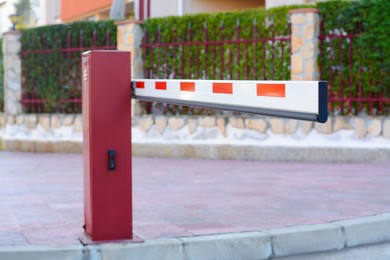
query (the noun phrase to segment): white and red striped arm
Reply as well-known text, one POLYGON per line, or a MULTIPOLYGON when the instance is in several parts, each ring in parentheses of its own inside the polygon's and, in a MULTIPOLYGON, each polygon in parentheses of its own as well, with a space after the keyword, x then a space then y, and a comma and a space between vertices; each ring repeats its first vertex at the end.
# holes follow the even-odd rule
POLYGON ((230 80, 180 80, 146 79, 137 79, 132 82, 133 94, 133 98, 149 101, 210 108, 274 116, 313 121, 324 123, 327 119, 327 82, 321 81, 264 81, 230 80))

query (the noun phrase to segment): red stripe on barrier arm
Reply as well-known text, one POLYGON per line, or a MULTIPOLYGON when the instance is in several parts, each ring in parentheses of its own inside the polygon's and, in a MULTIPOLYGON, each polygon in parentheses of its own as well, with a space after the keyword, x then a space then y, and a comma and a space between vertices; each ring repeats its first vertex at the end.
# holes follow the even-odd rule
POLYGON ((213 93, 224 94, 233 94, 233 84, 231 83, 213 83, 213 93))
POLYGON ((257 96, 262 96, 281 97, 285 97, 285 84, 257 84, 257 96))
POLYGON ((180 91, 186 91, 195 92, 195 82, 180 82, 180 91))
POLYGON ((155 82, 155 89, 158 90, 165 90, 167 89, 167 85, 166 82, 155 82))
POLYGON ((145 87, 144 82, 136 82, 136 88, 142 88, 143 89, 145 87))

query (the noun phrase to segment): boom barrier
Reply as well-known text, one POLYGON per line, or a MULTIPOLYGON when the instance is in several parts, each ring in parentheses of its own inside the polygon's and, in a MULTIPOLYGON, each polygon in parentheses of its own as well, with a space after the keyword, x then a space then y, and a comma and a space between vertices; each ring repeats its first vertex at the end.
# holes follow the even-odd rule
POLYGON ((126 239, 133 239, 132 208, 131 126, 131 97, 142 100, 218 109, 306 120, 325 123, 327 119, 327 81, 279 81, 215 80, 163 80, 138 79, 131 82, 130 67, 130 53, 119 51, 89 51, 83 53, 82 66, 83 135, 84 177, 84 204, 85 234, 94 241, 126 239))

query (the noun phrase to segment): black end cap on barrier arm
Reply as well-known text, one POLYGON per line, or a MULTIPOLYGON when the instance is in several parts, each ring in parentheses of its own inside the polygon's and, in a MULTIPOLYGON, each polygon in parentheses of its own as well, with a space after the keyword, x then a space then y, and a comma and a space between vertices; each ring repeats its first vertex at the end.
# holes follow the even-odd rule
POLYGON ((321 123, 325 123, 327 121, 328 117, 328 83, 325 81, 320 81, 318 84, 319 104, 318 110, 319 112, 317 117, 317 121, 321 123))

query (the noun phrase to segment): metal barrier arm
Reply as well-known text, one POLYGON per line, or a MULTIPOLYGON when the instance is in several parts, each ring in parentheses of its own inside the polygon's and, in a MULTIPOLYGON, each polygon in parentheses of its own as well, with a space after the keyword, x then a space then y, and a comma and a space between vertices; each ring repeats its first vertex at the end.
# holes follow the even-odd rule
POLYGON ((133 85, 133 97, 144 100, 230 110, 314 121, 324 123, 327 119, 327 83, 320 81, 239 81, 191 80, 137 80, 131 81, 130 53, 122 51, 94 51, 83 52, 82 61, 83 149, 84 165, 84 205, 85 235, 81 238, 86 244, 90 241, 102 241, 124 239, 134 239, 133 232, 132 187, 132 173, 131 156, 132 152, 131 137, 131 109, 130 100, 131 90, 128 86, 133 85))
POLYGON ((133 98, 142 100, 217 109, 273 116, 312 121, 323 123, 327 121, 328 114, 327 109, 327 82, 323 81, 262 81, 240 80, 178 80, 148 79, 134 79, 132 82, 132 92, 133 98))

